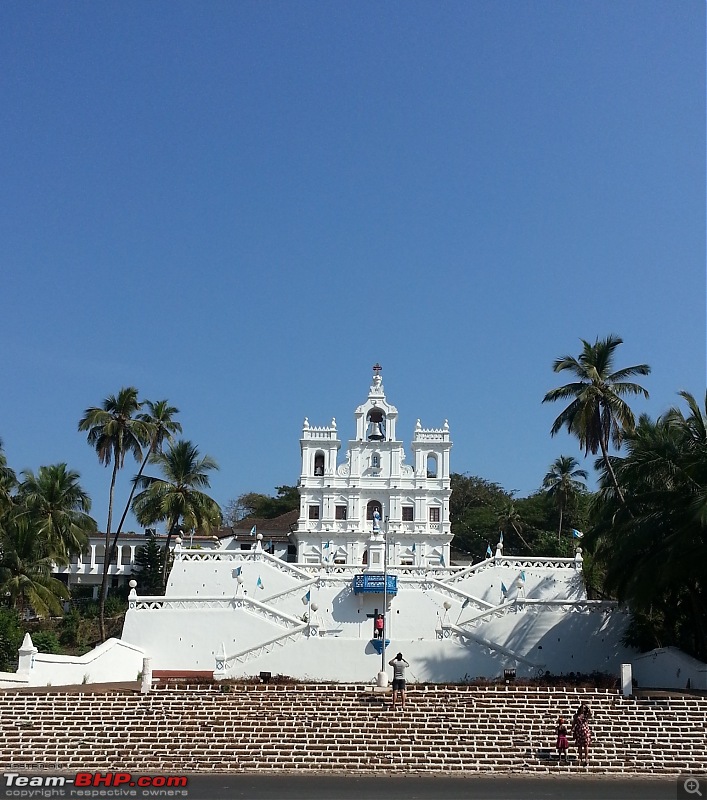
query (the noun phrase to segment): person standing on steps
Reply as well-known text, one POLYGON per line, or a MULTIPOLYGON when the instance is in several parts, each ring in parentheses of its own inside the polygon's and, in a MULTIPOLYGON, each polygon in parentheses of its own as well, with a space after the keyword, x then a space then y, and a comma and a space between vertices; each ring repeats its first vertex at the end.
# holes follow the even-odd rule
POLYGON ((567 752, 569 744, 568 741, 568 729, 564 718, 561 715, 558 720, 556 732, 557 734, 556 748, 558 752, 558 759, 567 761, 567 752))
POLYGON ((402 652, 399 652, 394 659, 388 663, 394 669, 392 687, 392 709, 395 710, 396 706, 396 700, 399 694, 402 710, 405 706, 406 692, 405 669, 411 665, 403 658, 402 652))
POLYGON ((575 714, 572 725, 572 731, 578 750, 578 757, 583 766, 587 766, 589 759, 589 746, 591 742, 591 736, 590 721, 592 713, 587 703, 582 703, 575 714))

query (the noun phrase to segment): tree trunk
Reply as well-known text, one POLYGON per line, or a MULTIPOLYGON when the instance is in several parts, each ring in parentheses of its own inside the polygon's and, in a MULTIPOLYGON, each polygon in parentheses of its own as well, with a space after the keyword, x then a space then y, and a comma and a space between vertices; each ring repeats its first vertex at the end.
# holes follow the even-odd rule
POLYGON ((105 627, 105 601, 107 594, 107 580, 110 562, 112 555, 110 545, 110 532, 112 521, 112 515, 114 496, 114 492, 117 475, 119 458, 118 454, 114 453, 114 463, 110 487, 108 516, 105 539, 103 572, 99 598, 99 634, 102 642, 106 640, 105 627))
POLYGON ((625 497, 619 485, 614 471, 609 458, 607 448, 605 443, 603 437, 599 437, 602 454, 603 459, 611 478, 613 484, 622 505, 626 505, 625 497))
POLYGON ((561 504, 559 508, 560 514, 559 524, 558 535, 558 545, 561 544, 561 536, 563 517, 563 508, 561 504))
POLYGON ((129 497, 118 526, 112 540, 110 559, 117 553, 117 543, 130 507, 136 488, 138 480, 142 475, 149 458, 153 451, 155 444, 154 441, 148 451, 133 482, 129 497))
POLYGON ((162 570, 162 577, 163 593, 166 593, 167 579, 167 565, 170 551, 169 547, 173 533, 178 524, 178 518, 171 521, 168 530, 168 534, 163 557, 162 570))

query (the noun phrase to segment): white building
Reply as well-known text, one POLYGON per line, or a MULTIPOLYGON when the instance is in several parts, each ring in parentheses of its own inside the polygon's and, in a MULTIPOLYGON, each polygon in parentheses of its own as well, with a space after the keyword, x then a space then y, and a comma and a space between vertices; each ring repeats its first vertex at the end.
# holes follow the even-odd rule
MULTIPOLYGON (((54 566, 54 575, 66 583, 69 588, 80 586, 93 588, 96 598, 102 581, 105 551, 105 534, 99 532, 89 537, 88 546, 85 553, 72 554, 68 566, 54 566)), ((109 585, 113 588, 124 585, 132 578, 137 550, 146 544, 146 535, 127 532, 119 535, 116 552, 109 565, 108 573, 109 585)))
POLYGON ((335 420, 327 427, 314 427, 305 419, 301 440, 300 512, 288 535, 297 560, 288 562, 284 546, 276 550, 275 530, 241 531, 221 538, 218 551, 198 551, 178 543, 165 597, 131 596, 122 639, 151 656, 154 670, 209 673, 221 679, 255 675, 263 671, 307 680, 375 681, 388 653, 402 650, 411 665, 410 680, 453 681, 476 676, 495 677, 512 668, 521 676, 545 672, 615 672, 632 654, 620 644, 627 617, 611 603, 588 600, 583 582, 581 552, 571 559, 505 558, 500 541, 494 556, 472 566, 452 567, 449 560, 450 434, 446 420, 441 428, 424 429, 418 420, 412 439, 413 464, 407 465, 403 445, 396 435, 397 411, 386 399, 378 365, 367 398, 355 411, 355 437, 348 442, 345 458, 339 462, 340 441, 335 420), (374 618, 384 614, 385 637, 376 639, 374 618))
MULTIPOLYGON (((102 581, 105 551, 105 533, 97 532, 89 537, 85 553, 76 553, 71 556, 68 566, 54 565, 52 574, 72 589, 78 586, 91 589, 93 597, 97 598, 102 581)), ((108 566, 108 584, 111 589, 126 586, 134 575, 138 550, 147 544, 149 531, 145 533, 125 532, 119 535, 116 545, 116 551, 108 566)), ((185 543, 201 548, 211 549, 218 546, 218 541, 212 536, 191 535, 185 534, 185 543)), ((167 540, 166 535, 153 530, 159 547, 163 548, 167 540)), ((175 547, 173 538, 170 548, 175 547)))
POLYGON ((358 565, 370 565, 368 547, 377 511, 376 531, 386 536, 388 564, 427 567, 449 565, 449 544, 452 538, 449 516, 451 442, 447 420, 441 428, 424 429, 418 418, 412 441, 413 464, 407 464, 403 442, 396 437, 397 409, 387 401, 379 368, 376 364, 367 400, 355 410, 355 438, 349 440, 344 462, 339 461, 340 442, 335 418, 329 426, 314 427, 305 419, 301 436, 300 515, 293 536, 297 546, 297 561, 304 564, 328 563, 358 565))
MULTIPOLYGON (((392 655, 401 650, 411 665, 408 676, 411 681, 459 681, 473 677, 501 677, 508 668, 519 675, 602 671, 616 674, 638 654, 621 644, 628 616, 613 603, 588 600, 583 580, 581 551, 571 559, 506 557, 500 541, 493 556, 471 566, 451 566, 449 558, 450 437, 447 423, 437 430, 415 426, 412 443, 413 464, 407 466, 402 443, 396 437, 397 410, 386 401, 378 366, 367 399, 355 412, 356 432, 341 463, 336 423, 318 429, 305 421, 302 436, 301 508, 297 519, 263 522, 264 533, 237 531, 219 537, 216 549, 197 548, 196 542, 177 540, 166 596, 145 597, 131 592, 122 638, 131 660, 144 653, 155 672, 208 674, 220 679, 252 676, 264 671, 304 679, 365 682, 376 680, 392 655), (373 619, 384 614, 385 636, 377 639, 373 619)), ((114 680, 125 680, 134 663, 121 670, 116 666, 114 680)), ((21 681, 40 680, 29 672, 21 681)))

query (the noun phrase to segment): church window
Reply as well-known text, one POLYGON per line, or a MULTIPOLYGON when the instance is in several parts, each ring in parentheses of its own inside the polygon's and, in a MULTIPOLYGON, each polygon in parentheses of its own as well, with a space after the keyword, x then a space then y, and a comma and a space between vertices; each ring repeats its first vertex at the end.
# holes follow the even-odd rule
POLYGON ((427 478, 437 478, 437 457, 431 453, 427 458, 427 478))
POLYGON ((372 468, 376 469, 380 468, 380 456, 377 454, 373 454, 371 458, 371 464, 372 468))
POLYGON ((310 505, 309 508, 309 516, 308 514, 310 520, 318 520, 320 517, 320 509, 319 505, 310 505))
POLYGON ((316 453, 314 461, 314 476, 324 476, 324 454, 320 453, 316 453))
POLYGON ((402 521, 414 521, 414 506, 402 506, 402 521))
POLYGON ((335 516, 336 520, 347 520, 347 507, 344 505, 337 505, 335 508, 335 516))
POLYGON ((440 523, 440 507, 429 507, 429 521, 435 523, 440 523))

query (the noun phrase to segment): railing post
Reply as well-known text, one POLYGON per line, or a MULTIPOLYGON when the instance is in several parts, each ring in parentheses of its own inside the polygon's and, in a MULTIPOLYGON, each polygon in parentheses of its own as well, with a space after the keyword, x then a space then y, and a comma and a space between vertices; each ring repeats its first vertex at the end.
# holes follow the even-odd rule
POLYGON ((141 693, 148 693, 152 687, 152 659, 149 657, 143 657, 143 664, 141 680, 141 693))

